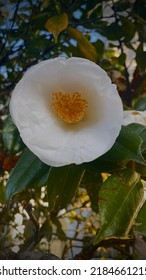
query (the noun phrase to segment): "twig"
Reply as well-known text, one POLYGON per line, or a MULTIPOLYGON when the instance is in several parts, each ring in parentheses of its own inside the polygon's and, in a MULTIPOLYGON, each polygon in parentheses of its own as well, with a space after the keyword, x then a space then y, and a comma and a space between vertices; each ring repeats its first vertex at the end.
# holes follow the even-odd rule
POLYGON ((10 30, 12 30, 16 19, 17 13, 21 0, 18 0, 17 5, 16 3, 16 8, 14 14, 12 24, 10 30))
POLYGON ((74 259, 83 260, 87 260, 91 259, 96 251, 99 247, 110 247, 116 245, 116 246, 119 245, 131 245, 135 243, 135 239, 134 238, 132 239, 123 239, 111 238, 107 240, 104 240, 95 245, 92 244, 92 243, 87 246, 84 248, 83 249, 80 253, 75 256, 74 259))
POLYGON ((29 215, 30 219, 34 226, 34 238, 35 240, 34 241, 36 245, 40 240, 39 235, 39 224, 33 212, 32 206, 30 203, 26 205, 25 208, 24 208, 28 215, 29 215))
MULTIPOLYGON (((16 3, 16 8, 14 13, 11 26, 8 32, 7 37, 5 40, 4 44, 2 45, 1 52, 2 54, 2 52, 5 47, 8 37, 9 36, 11 31, 12 31, 16 18, 19 7, 21 0, 18 0, 17 5, 16 3)), ((11 50, 10 51, 11 53, 11 50)))

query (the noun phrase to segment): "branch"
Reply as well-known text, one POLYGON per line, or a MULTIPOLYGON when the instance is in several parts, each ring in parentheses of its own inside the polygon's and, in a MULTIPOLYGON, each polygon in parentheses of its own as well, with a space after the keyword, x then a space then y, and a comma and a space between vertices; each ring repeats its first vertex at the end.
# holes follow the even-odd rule
MULTIPOLYGON (((39 230, 39 224, 33 212, 32 206, 30 203, 26 205, 25 208, 24 208, 28 215, 29 215, 30 219, 34 226, 34 236, 33 247, 40 241, 39 230)), ((32 248, 32 243, 31 246, 32 248)), ((28 251, 28 248, 27 249, 28 251)), ((29 249, 30 251, 30 248, 29 249)))
MULTIPOLYGON (((6 38, 4 43, 1 48, 1 54, 3 50, 4 49, 9 35, 13 28, 16 18, 19 7, 21 0, 18 0, 17 5, 16 3, 16 8, 14 13, 12 23, 7 35, 7 38, 6 38)), ((10 51, 11 53, 11 48, 10 51)))
POLYGON ((22 45, 15 50, 13 50, 13 49, 17 43, 17 41, 14 45, 13 43, 13 47, 12 45, 10 49, 6 54, 6 55, 1 58, 3 59, 0 59, 0 66, 4 66, 3 65, 6 61, 9 56, 16 53, 22 49, 23 49, 24 45, 22 45))
POLYGON ((17 5, 16 3, 16 8, 14 14, 11 27, 10 30, 12 30, 16 19, 18 10, 21 0, 18 0, 17 5))
POLYGON ((83 25, 87 23, 93 23, 94 22, 95 23, 97 21, 111 18, 115 15, 113 13, 113 15, 102 17, 103 16, 93 19, 95 20, 91 19, 88 19, 84 21, 81 21, 80 24, 78 20, 75 22, 71 21, 73 22, 70 22, 70 25, 73 25, 74 27, 79 25, 83 25))
POLYGON ((92 243, 87 246, 84 248, 83 249, 80 253, 75 256, 74 259, 83 260, 87 260, 91 259, 94 255, 94 254, 99 247, 108 247, 122 245, 131 245, 135 243, 135 239, 134 238, 132 239, 123 239, 111 238, 107 240, 104 240, 95 245, 92 244, 92 243))

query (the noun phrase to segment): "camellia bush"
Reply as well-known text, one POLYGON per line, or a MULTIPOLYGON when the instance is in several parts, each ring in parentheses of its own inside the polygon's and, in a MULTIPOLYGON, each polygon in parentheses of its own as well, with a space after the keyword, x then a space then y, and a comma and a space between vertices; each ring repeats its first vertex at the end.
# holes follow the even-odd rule
POLYGON ((0 259, 146 259, 146 205, 145 201, 146 175, 146 55, 145 49, 146 33, 146 2, 134 0, 100 0, 92 1, 60 0, 56 1, 50 0, 14 0, 4 1, 0 0, 1 12, 0 49, 1 81, 0 106, 0 259))

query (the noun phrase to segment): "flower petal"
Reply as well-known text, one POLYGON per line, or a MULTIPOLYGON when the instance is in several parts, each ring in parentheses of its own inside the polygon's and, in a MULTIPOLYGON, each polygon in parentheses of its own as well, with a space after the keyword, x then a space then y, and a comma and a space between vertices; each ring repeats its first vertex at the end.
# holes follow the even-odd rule
POLYGON ((127 125, 133 123, 138 123, 144 125, 146 125, 146 111, 141 111, 129 110, 125 110, 123 114, 123 125, 127 125))
POLYGON ((122 103, 115 86, 111 82, 105 71, 94 63, 82 58, 71 58, 69 59, 59 58, 44 61, 32 67, 26 72, 21 80, 17 85, 12 94, 10 105, 10 112, 24 142, 34 154, 36 154, 44 163, 54 166, 61 166, 73 163, 79 164, 91 161, 108 151, 114 143, 120 131, 123 118, 123 114, 122 103), (56 115, 51 106, 53 92, 66 92, 71 93, 78 92, 87 100, 88 104, 87 112, 83 120, 75 124, 66 124, 56 115))

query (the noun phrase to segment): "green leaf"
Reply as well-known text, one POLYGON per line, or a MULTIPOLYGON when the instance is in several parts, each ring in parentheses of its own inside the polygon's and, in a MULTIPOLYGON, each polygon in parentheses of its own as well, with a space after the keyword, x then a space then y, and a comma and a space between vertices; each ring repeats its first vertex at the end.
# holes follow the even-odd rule
POLYGON ((25 146, 20 137, 19 132, 13 122, 11 117, 9 116, 8 116, 4 123, 3 130, 3 140, 6 148, 9 150, 10 154, 10 159, 12 159, 14 155, 15 155, 19 152, 23 150, 25 146))
POLYGON ((118 136, 114 145, 111 149, 109 149, 111 150, 101 157, 100 158, 104 159, 117 161, 128 160, 133 160, 138 162, 142 164, 146 164, 146 163, 141 153, 141 148, 143 141, 139 135, 138 135, 134 132, 127 126, 122 126, 119 136, 118 136))
POLYGON ((55 39, 56 42, 57 40, 57 38, 60 32, 66 29, 68 25, 68 17, 66 13, 62 13, 62 14, 55 16, 52 17, 47 21, 45 26, 48 31, 52 33, 55 39))
POLYGON ((119 64, 124 65, 125 65, 126 55, 125 53, 121 53, 121 55, 119 57, 119 64))
POLYGON ((96 43, 94 45, 96 49, 98 59, 99 58, 101 58, 103 56, 104 52, 104 43, 100 40, 98 39, 96 43))
POLYGON ((141 152, 144 152, 146 149, 146 126, 136 123, 131 123, 133 124, 129 124, 128 127, 135 133, 140 136, 143 141, 141 147, 141 152))
POLYGON ((14 168, 10 173, 10 174, 6 187, 6 198, 8 203, 9 201, 13 195, 22 191, 26 189, 30 188, 34 186, 35 188, 43 186, 45 183, 44 176, 46 179, 46 184, 50 167, 43 163, 28 149, 26 149, 22 155, 20 159, 14 168))
POLYGON ((132 40, 133 36, 134 37, 136 30, 136 28, 134 24, 131 20, 124 16, 120 16, 120 18, 122 25, 123 33, 126 39, 128 39, 128 41, 132 40))
POLYGON ((143 165, 138 163, 135 163, 134 167, 135 171, 139 173, 142 177, 146 177, 146 166, 143 165))
POLYGON ((135 102, 134 109, 138 111, 145 111, 146 109, 146 97, 142 97, 140 98, 135 102))
POLYGON ((90 198, 91 204, 91 208, 92 206, 93 211, 97 212, 98 210, 98 196, 100 188, 103 182, 103 180, 101 174, 97 173, 87 169, 84 174, 82 181, 83 188, 84 187, 85 187, 90 198))
POLYGON ((124 34, 123 35, 123 31, 122 26, 121 26, 115 22, 113 23, 112 23, 109 25, 103 28, 101 28, 101 34, 102 34, 108 38, 110 40, 117 40, 122 38, 124 34))
POLYGON ((111 175, 103 184, 99 193, 100 198, 99 203, 99 210, 101 222, 101 227, 99 232, 94 241, 94 245, 95 244, 106 238, 113 237, 123 237, 128 234, 130 229, 137 214, 143 199, 144 192, 143 191, 143 186, 140 180, 140 175, 131 169, 124 169, 115 175, 111 175))
POLYGON ((117 12, 121 11, 120 12, 123 11, 124 11, 130 7, 130 2, 126 1, 128 0, 123 0, 121 1, 115 2, 114 5, 116 7, 116 11, 119 11, 117 12))
MULTIPOLYGON (((141 150, 143 154, 144 159, 146 159, 146 127, 143 125, 136 123, 132 123, 127 126, 140 136, 143 141, 141 148, 141 150)), ((146 165, 141 164, 137 162, 135 162, 134 165, 135 171, 142 175, 144 177, 146 177, 146 165)))
POLYGON ((101 173, 102 172, 109 172, 109 173, 122 169, 126 166, 127 162, 132 160, 137 162, 143 166, 143 171, 145 172, 144 168, 146 165, 144 156, 142 154, 146 149, 146 127, 142 125, 138 124, 130 124, 130 125, 122 127, 120 134, 111 150, 104 154, 104 155, 93 161, 84 165, 91 170, 97 171, 101 173), (132 138, 132 143, 131 141, 132 138))
POLYGON ((142 207, 139 212, 135 222, 134 230, 139 232, 145 236, 146 236, 146 203, 145 201, 142 207))
POLYGON ((70 203, 82 178, 84 171, 83 166, 79 165, 75 165, 74 164, 70 165, 61 167, 52 167, 50 170, 48 180, 48 189, 47 187, 49 204, 50 209, 55 209, 59 210, 66 207, 68 203, 70 203))
POLYGON ((42 186, 46 186, 47 184, 49 172, 50 167, 48 166, 46 166, 46 172, 43 173, 40 178, 37 178, 39 179, 35 181, 32 186, 33 188, 38 189, 42 187, 42 186))
POLYGON ((142 51, 144 52, 137 52, 136 57, 136 61, 138 65, 138 67, 140 70, 140 71, 144 72, 146 68, 146 62, 145 64, 146 58, 146 51, 142 51))
POLYGON ((113 172, 117 170, 123 169, 126 165, 127 164, 127 160, 109 160, 105 157, 107 156, 103 156, 91 162, 84 164, 87 168, 91 170, 98 171, 99 173, 106 172, 112 173, 113 172))
POLYGON ((83 34, 83 33, 76 29, 69 27, 67 30, 70 36, 74 38, 77 41, 78 45, 79 48, 81 52, 84 56, 86 58, 92 61, 96 62, 97 60, 97 54, 96 50, 92 44, 90 42, 83 34))

